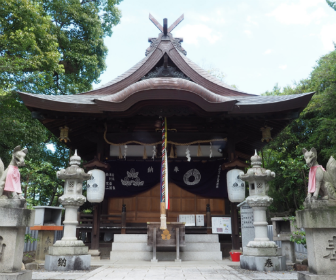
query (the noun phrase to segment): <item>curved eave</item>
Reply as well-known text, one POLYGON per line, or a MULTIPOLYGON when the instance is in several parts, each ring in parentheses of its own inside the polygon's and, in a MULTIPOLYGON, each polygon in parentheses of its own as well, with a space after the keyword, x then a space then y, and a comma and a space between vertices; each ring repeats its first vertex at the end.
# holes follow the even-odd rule
POLYGON ((134 105, 139 102, 147 100, 155 101, 156 100, 164 100, 187 101, 191 102, 203 109, 205 111, 211 112, 222 111, 231 111, 234 107, 236 100, 232 98, 220 96, 199 85, 184 79, 176 78, 153 78, 151 79, 143 80, 136 83, 115 94, 95 99, 95 101, 101 111, 126 111, 134 105))
POLYGON ((61 96, 41 95, 19 92, 19 93, 26 107, 59 112, 93 113, 114 112, 124 112, 130 110, 131 107, 143 101, 149 101, 155 104, 165 105, 165 101, 190 102, 207 112, 226 112, 233 115, 254 114, 259 114, 286 111, 290 110, 301 111, 305 108, 311 99, 314 93, 310 93, 281 96, 257 96, 245 98, 241 97, 233 98, 218 95, 195 83, 179 78, 155 78, 141 81, 140 81, 115 94, 99 97, 95 95, 73 95, 61 96))
POLYGON ((41 95, 22 92, 18 92, 20 96, 26 107, 36 108, 41 109, 53 111, 64 112, 70 112, 93 113, 102 113, 97 107, 93 100, 96 96, 90 96, 86 95, 85 97, 78 95, 65 95, 61 96, 47 95, 41 95))
POLYGON ((285 111, 289 110, 293 110, 302 111, 308 104, 315 92, 309 92, 311 93, 296 94, 292 95, 274 96, 265 96, 243 97, 237 97, 237 102, 235 107, 233 111, 229 112, 229 114, 244 114, 259 113, 261 114, 265 113, 285 111))

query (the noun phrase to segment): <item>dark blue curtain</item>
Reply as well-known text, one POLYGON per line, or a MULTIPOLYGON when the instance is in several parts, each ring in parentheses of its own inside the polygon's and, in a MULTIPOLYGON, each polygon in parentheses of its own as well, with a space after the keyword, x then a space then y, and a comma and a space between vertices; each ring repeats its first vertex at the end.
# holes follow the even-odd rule
MULTIPOLYGON (((194 194, 211 198, 227 198, 226 172, 221 170, 221 166, 224 162, 222 159, 215 161, 208 161, 204 163, 200 162, 188 162, 170 161, 168 164, 168 181, 174 183, 183 189, 194 194)), ((160 182, 160 167, 161 163, 158 161, 109 161, 111 168, 106 174, 106 188, 105 197, 123 197, 134 196, 150 189, 160 182)))

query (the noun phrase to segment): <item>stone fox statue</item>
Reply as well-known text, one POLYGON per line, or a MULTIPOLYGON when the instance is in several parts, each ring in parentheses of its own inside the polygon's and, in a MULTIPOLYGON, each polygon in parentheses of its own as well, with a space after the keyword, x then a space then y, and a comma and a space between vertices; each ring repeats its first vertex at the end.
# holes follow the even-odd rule
POLYGON ((312 199, 317 199, 319 194, 321 194, 322 200, 336 200, 336 160, 331 156, 328 162, 325 170, 322 166, 318 164, 317 159, 317 152, 315 148, 311 148, 311 150, 302 149, 307 166, 310 168, 309 176, 308 193, 307 198, 306 196, 306 201, 310 201, 312 199))
POLYGON ((18 146, 13 149, 12 159, 9 165, 5 171, 4 169, 4 165, 0 158, 0 198, 22 198, 21 193, 22 193, 21 189, 20 174, 18 167, 24 166, 25 164, 24 160, 26 155, 28 152, 27 148, 21 150, 21 146, 18 146), (8 195, 11 191, 12 197, 8 195))

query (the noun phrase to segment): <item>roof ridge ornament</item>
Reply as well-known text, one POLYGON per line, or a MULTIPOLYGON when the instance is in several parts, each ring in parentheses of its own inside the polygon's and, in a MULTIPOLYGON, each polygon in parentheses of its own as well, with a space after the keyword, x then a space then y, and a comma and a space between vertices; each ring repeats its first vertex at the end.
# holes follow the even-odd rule
POLYGON ((173 24, 172 23, 168 29, 168 22, 167 18, 164 18, 163 21, 163 27, 149 12, 149 18, 158 29, 165 35, 167 35, 167 33, 171 33, 172 30, 175 29, 178 24, 184 20, 184 14, 182 14, 173 24))

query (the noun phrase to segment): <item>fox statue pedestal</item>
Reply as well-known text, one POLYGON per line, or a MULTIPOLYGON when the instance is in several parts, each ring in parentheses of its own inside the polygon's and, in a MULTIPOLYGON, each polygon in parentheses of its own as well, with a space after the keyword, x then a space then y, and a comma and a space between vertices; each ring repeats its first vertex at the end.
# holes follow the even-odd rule
POLYGON ((299 228, 304 227, 306 234, 306 240, 308 255, 308 260, 309 272, 298 272, 298 280, 314 280, 312 279, 331 280, 336 279, 336 201, 336 160, 331 156, 325 170, 317 161, 317 152, 315 148, 311 148, 310 151, 304 149, 302 150, 307 165, 310 169, 309 175, 308 194, 304 203, 305 210, 296 211, 296 221, 299 228))
POLYGON ((24 208, 10 207, 10 201, 16 206, 16 204, 23 199, 0 199, 0 201, 6 200, 7 204, 7 207, 0 207, 0 215, 1 219, 0 226, 0 280, 25 280, 32 279, 32 272, 28 270, 22 270, 21 272, 24 246, 24 240, 26 227, 33 226, 34 222, 34 218, 33 211, 24 208))
POLYGON ((316 200, 309 203, 305 203, 305 209, 296 212, 297 225, 299 228, 304 227, 306 234, 306 240, 308 255, 308 260, 309 272, 298 272, 298 280, 311 280, 315 279, 328 280, 336 279, 336 202, 328 200, 316 200))
POLYGON ((12 159, 7 169, 4 169, 3 163, 0 158, 0 280, 32 280, 32 272, 28 270, 21 270, 24 246, 25 233, 26 227, 33 226, 34 224, 34 211, 26 209, 26 201, 22 196, 19 167, 24 166, 24 160, 28 150, 18 146, 14 148, 12 155, 12 159))

